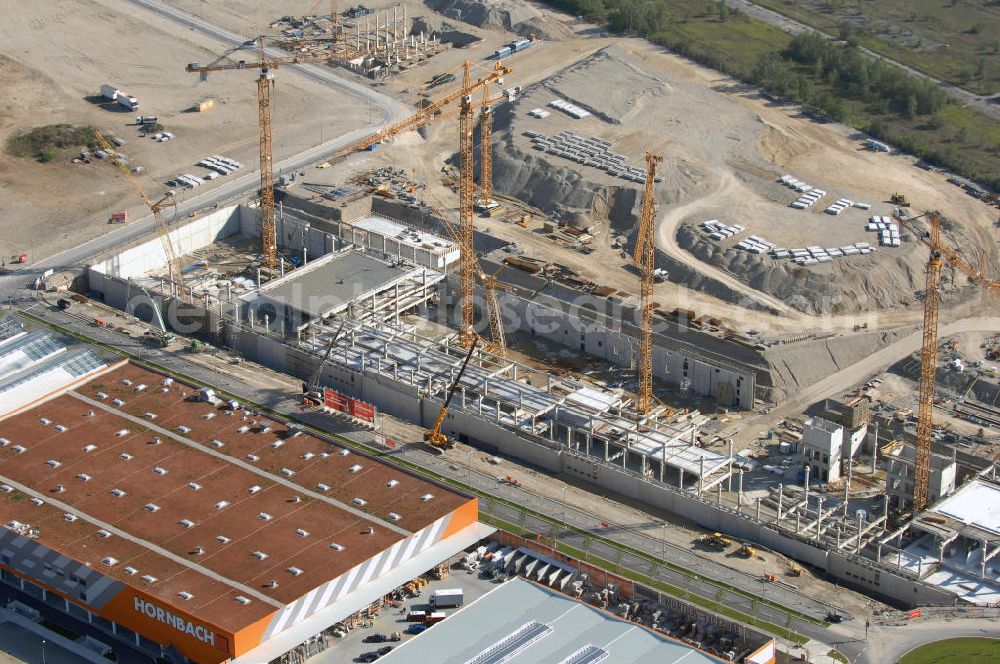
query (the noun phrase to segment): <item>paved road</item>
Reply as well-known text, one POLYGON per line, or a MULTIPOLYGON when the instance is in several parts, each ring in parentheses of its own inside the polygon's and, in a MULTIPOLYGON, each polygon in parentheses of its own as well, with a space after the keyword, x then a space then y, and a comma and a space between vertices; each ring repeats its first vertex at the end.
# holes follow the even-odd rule
MULTIPOLYGON (((8 294, 13 286, 22 287, 48 268, 58 270, 83 264, 92 257, 128 243, 152 232, 154 228, 154 219, 150 215, 54 256, 43 259, 16 273, 16 277, 6 280, 0 277, 0 293, 8 294)), ((334 69, 325 66, 305 65, 293 65, 281 70, 291 76, 305 76, 344 93, 368 100, 382 112, 383 124, 390 123, 412 112, 406 105, 361 83, 341 77, 334 69)), ((168 221, 185 219, 192 213, 211 208, 216 204, 236 199, 259 189, 260 172, 250 172, 202 193, 178 202, 175 213, 171 212, 168 221)), ((131 0, 136 4, 147 9, 163 19, 173 21, 204 34, 227 46, 241 45, 244 41, 243 37, 212 25, 196 17, 153 0, 131 0)), ((347 145, 376 131, 378 127, 369 126, 360 128, 297 154, 275 164, 275 173, 295 170, 324 159, 347 145)), ((280 51, 269 51, 269 55, 282 55, 280 51)), ((248 81, 248 95, 251 89, 248 81)))
MULTIPOLYGON (((861 52, 873 59, 882 61, 904 70, 912 76, 937 84, 955 101, 973 108, 995 120, 1000 120, 1000 104, 991 102, 990 98, 970 92, 952 84, 933 77, 911 67, 875 52, 865 47, 859 47, 861 52)), ((796 34, 806 31, 818 32, 831 39, 835 37, 772 10, 760 6, 748 0, 730 0, 730 6, 737 8, 749 15, 771 24, 791 34, 796 34)))

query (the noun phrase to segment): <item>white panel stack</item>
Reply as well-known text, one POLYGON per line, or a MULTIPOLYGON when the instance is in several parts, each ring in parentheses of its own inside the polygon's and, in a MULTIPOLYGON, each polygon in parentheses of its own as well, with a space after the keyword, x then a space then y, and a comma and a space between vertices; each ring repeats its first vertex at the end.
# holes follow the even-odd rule
POLYGON ((825 212, 832 215, 839 215, 843 210, 852 206, 853 202, 847 199, 841 198, 826 208, 825 212))

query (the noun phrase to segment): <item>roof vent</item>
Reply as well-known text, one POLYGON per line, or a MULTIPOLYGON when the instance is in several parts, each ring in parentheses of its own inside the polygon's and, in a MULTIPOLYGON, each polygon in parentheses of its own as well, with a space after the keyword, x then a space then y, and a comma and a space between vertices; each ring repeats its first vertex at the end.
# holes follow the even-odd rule
POLYGON ((53 489, 57 493, 61 493, 65 492, 65 488, 63 484, 59 484, 53 489))
POLYGON ((213 447, 217 448, 221 448, 224 447, 225 443, 219 440, 215 439, 213 439, 210 443, 213 447))
POLYGON ((106 539, 111 537, 111 533, 106 530, 102 529, 97 531, 97 535, 101 537, 102 538, 106 539))
POLYGON ((6 446, 10 444, 10 440, 6 438, 0 437, 0 446, 6 446))
POLYGON ((344 550, 346 548, 342 545, 334 542, 329 545, 330 548, 335 551, 339 552, 344 550))
POLYGON ((79 473, 76 477, 80 480, 85 482, 90 480, 93 477, 86 473, 79 473))
POLYGON ((154 513, 160 510, 160 506, 154 503, 148 503, 143 507, 147 510, 154 513))
POLYGON ((214 418, 217 414, 213 412, 209 412, 202 415, 202 419, 208 420, 214 418))
POLYGON ((268 558, 268 554, 262 551, 257 550, 259 551, 254 551, 252 555, 259 560, 263 561, 264 560, 268 558))
POLYGON ((223 509, 229 506, 230 502, 225 500, 221 500, 214 504, 215 509, 223 509))
POLYGON ((152 412, 147 412, 143 415, 148 419, 153 420, 157 418, 157 414, 152 412))
POLYGON ((102 559, 102 563, 106 565, 111 566, 115 565, 119 562, 118 561, 117 559, 109 556, 102 559))
POLYGON ((186 518, 181 520, 177 523, 185 528, 191 528, 195 526, 194 522, 186 518))
POLYGON ((269 433, 272 429, 273 428, 269 425, 264 425, 259 432, 264 434, 269 433))
POLYGON ((118 398, 116 398, 112 400, 113 404, 119 407, 124 405, 125 403, 124 401, 118 398))
POLYGON ((193 594, 189 592, 185 591, 181 591, 177 593, 179 597, 184 600, 190 600, 193 598, 193 594))
POLYGON ((295 473, 295 471, 286 467, 285 467, 281 469, 281 474, 287 477, 292 477, 295 473))
POLYGON ((296 495, 291 498, 291 502, 295 504, 298 504, 302 502, 302 497, 297 495, 296 495))
POLYGON ((399 514, 393 512, 389 512, 388 514, 388 518, 393 521, 399 521, 401 517, 400 516, 399 514))
POLYGON ((107 399, 108 395, 106 393, 102 392, 97 392, 95 395, 97 398, 102 400, 107 399))
POLYGON ((109 492, 116 497, 122 497, 126 495, 127 493, 126 491, 120 488, 114 488, 109 492))
POLYGON ((140 392, 148 388, 146 384, 140 384, 135 388, 135 392, 140 392))
POLYGON ((247 605, 251 603, 250 599, 244 596, 238 596, 234 598, 236 602, 241 605, 247 605))
POLYGON ((265 521, 269 521, 273 519, 272 515, 268 513, 264 512, 260 512, 258 516, 261 520, 265 521))
POLYGON ((311 452, 307 452, 302 455, 301 454, 301 458, 308 461, 309 460, 310 460, 317 455, 311 452))
POLYGON ((0 484, 0 490, 1 490, 6 493, 12 493, 14 489, 10 485, 6 484, 0 484))
POLYGON ((309 531, 300 528, 296 530, 296 534, 301 537, 307 537, 310 535, 309 531))
POLYGON ((97 446, 94 444, 88 444, 82 448, 84 452, 88 453, 93 451, 97 449, 97 446))
POLYGON ((59 424, 61 425, 55 425, 55 430, 59 432, 64 432, 68 430, 68 428, 63 425, 59 424))
POLYGON ((124 572, 129 575, 134 575, 136 574, 138 570, 133 567, 129 566, 125 568, 124 567, 124 572))
POLYGON ((127 429, 122 429, 115 432, 115 436, 118 437, 123 437, 129 434, 129 430, 127 429))
POLYGON ((204 554, 205 550, 202 546, 196 546, 194 550, 194 555, 200 556, 204 554))
POLYGON ((284 445, 284 441, 282 440, 276 440, 271 443, 271 447, 277 449, 275 448, 279 448, 284 445))
POLYGON ((350 450, 346 449, 342 449, 337 453, 341 456, 345 457, 351 454, 350 450))
POLYGON ((21 454, 28 450, 27 449, 27 448, 21 445, 14 445, 11 449, 16 453, 21 454))
POLYGON ((51 424, 51 420, 48 419, 43 417, 38 420, 39 423, 46 426, 50 424, 51 424))
POLYGON ((256 455, 252 454, 248 454, 246 457, 248 461, 254 462, 258 461, 259 457, 256 455))
POLYGON ((53 459, 50 459, 45 463, 49 466, 53 468, 58 468, 61 464, 62 463, 57 460, 53 459))
POLYGON ((65 521, 70 522, 74 522, 79 519, 76 515, 67 513, 63 517, 65 521))
POLYGON ((389 488, 393 488, 399 484, 399 481, 395 479, 392 479, 387 482, 385 486, 389 488))
POLYGON ((40 506, 44 505, 44 501, 39 498, 33 496, 30 500, 31 503, 36 506, 40 506))
POLYGON ((152 576, 147 574, 148 575, 144 575, 140 578, 148 583, 153 583, 157 581, 157 577, 152 576))
POLYGON ((126 452, 123 452, 120 456, 119 458, 123 460, 131 460, 134 456, 126 452))
POLYGON ((277 588, 279 584, 276 580, 270 580, 266 585, 265 583, 265 587, 273 589, 273 588, 277 588))
POLYGON ((157 466, 153 468, 153 472, 157 474, 162 476, 167 474, 169 471, 166 469, 162 467, 157 466))
POLYGON ((365 506, 367 503, 367 501, 363 499, 358 497, 359 498, 355 498, 351 501, 356 505, 361 506, 365 506))
POLYGON ((219 542, 223 544, 227 544, 231 542, 231 538, 228 537, 224 535, 217 535, 216 538, 219 542))
POLYGON ((318 491, 325 492, 329 491, 330 487, 327 484, 323 483, 319 483, 315 486, 318 491))
POLYGON ((153 438, 153 440, 148 444, 155 445, 159 445, 161 444, 161 440, 158 436, 153 438))
POLYGON ((244 425, 240 427, 237 430, 238 433, 246 433, 250 430, 249 426, 244 425))
POLYGON ((261 487, 258 485, 254 485, 248 488, 248 492, 252 494, 255 494, 261 491, 261 487))
POLYGON ((187 485, 189 489, 196 490, 196 491, 201 489, 202 487, 203 486, 195 482, 189 482, 187 485))
POLYGON ((184 434, 190 433, 191 429, 186 426, 182 425, 177 427, 177 431, 184 434))
POLYGON ((433 494, 428 493, 421 496, 421 501, 425 502, 429 501, 434 498, 433 494))
POLYGON ((123 379, 121 382, 122 384, 126 386, 130 386, 132 385, 132 381, 128 379, 123 379))
POLYGON ((348 470, 352 473, 356 473, 362 470, 363 466, 359 464, 356 464, 351 466, 348 470))
POLYGON ((303 570, 299 568, 295 567, 290 567, 286 569, 288 570, 287 571, 294 576, 300 576, 303 572, 303 570))
POLYGON ((370 526, 369 526, 365 532, 362 534, 369 535, 374 535, 374 528, 370 526))
POLYGON ((161 383, 165 386, 169 386, 173 384, 174 383, 174 379, 170 377, 166 377, 161 383))

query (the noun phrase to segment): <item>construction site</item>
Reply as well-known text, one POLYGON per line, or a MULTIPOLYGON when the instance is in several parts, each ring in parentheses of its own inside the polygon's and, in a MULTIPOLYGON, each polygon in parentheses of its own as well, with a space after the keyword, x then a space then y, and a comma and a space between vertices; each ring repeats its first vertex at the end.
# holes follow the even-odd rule
MULTIPOLYGON (((95 8, 124 5, 123 19, 163 34, 194 26, 166 68, 191 99, 212 95, 222 110, 160 115, 177 134, 151 158, 96 122, 92 134, 105 157, 62 167, 106 188, 123 228, 118 242, 107 242, 82 218, 79 237, 49 238, 43 252, 93 246, 82 260, 57 263, 30 283, 53 309, 141 341, 151 352, 207 354, 253 364, 300 387, 299 413, 373 436, 387 456, 411 454, 494 475, 503 463, 502 484, 531 491, 610 519, 633 508, 643 516, 639 530, 674 546, 749 579, 836 602, 811 611, 828 624, 883 607, 995 605, 1000 594, 1000 526, 986 506, 996 491, 1000 417, 996 209, 945 184, 947 174, 914 167, 914 158, 871 148, 845 125, 820 123, 638 39, 609 37, 575 19, 529 3, 504 2, 500 19, 473 1, 348 7, 321 1, 294 7, 249 0, 237 11, 194 1, 94 0, 95 8), (175 177, 190 162, 217 174, 175 177)), ((547 635, 552 651, 530 650, 538 661, 593 661, 616 654, 613 622, 601 622, 610 651, 588 652, 578 633, 523 627, 520 611, 476 641, 434 629, 454 661, 479 661, 492 648, 518 650, 547 635)), ((273 643, 242 634, 266 615, 214 626, 235 661, 301 662, 320 653, 315 636, 374 599, 370 592, 349 611, 289 632, 272 617, 273 643)), ((38 353, 55 356, 55 341, 6 318, 0 357, 13 390, 38 353)), ((563 570, 554 546, 545 560, 540 531, 530 565, 531 533, 495 533, 505 577, 563 570)), ((761 636, 713 629, 711 648, 699 637, 681 639, 724 659, 764 663, 775 655, 761 636)), ((418 519, 396 509, 380 517, 397 536, 414 537, 445 512, 418 519)), ((508 592, 557 615, 573 606, 527 587, 486 593, 480 603, 508 592)), ((567 574, 533 579, 572 595, 570 581, 588 577, 601 609, 601 587, 576 559, 567 574)), ((435 549, 435 564, 488 536, 474 514, 452 550, 435 549)), ((626 618, 657 629, 664 598, 632 591, 650 615, 626 618)), ((141 369, 90 353, 85 368, 117 375, 141 369)), ((673 649, 657 633, 628 644, 638 654, 673 649)), ((160 104, 168 93, 109 78, 139 98, 160 104)), ((447 622, 476 625, 483 605, 447 622)), ((380 597, 423 570, 407 567, 380 597)), ((279 599, 286 613, 299 596, 255 590, 279 599)), ((458 491, 441 510, 468 512, 458 491)), ((210 661, 194 642, 184 657, 210 661)), ((279 464, 270 470, 289 478, 299 470, 279 464)), ((34 209, 42 229, 55 222, 34 209)), ((410 645, 388 661, 405 661, 410 645)))

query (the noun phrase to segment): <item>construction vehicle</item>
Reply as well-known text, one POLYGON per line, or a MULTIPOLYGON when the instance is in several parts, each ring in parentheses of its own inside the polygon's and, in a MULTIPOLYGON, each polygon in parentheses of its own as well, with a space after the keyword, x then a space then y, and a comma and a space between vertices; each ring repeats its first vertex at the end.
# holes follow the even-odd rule
POLYGON ((801 576, 803 571, 802 568, 790 562, 787 570, 787 574, 793 577, 797 577, 801 576))
POLYGON ((154 320, 158 327, 157 331, 153 333, 158 343, 162 347, 166 347, 176 339, 175 335, 168 330, 163 319, 160 308, 157 302, 147 290, 140 284, 129 278, 127 282, 128 286, 127 288, 126 301, 133 304, 130 292, 133 286, 138 289, 149 301, 154 313, 154 320))
POLYGON ((756 550, 754 546, 747 542, 744 542, 736 552, 736 555, 747 558, 754 558, 756 555, 756 550))
POLYGON ((720 533, 716 532, 711 534, 705 534, 699 538, 699 543, 707 547, 722 550, 729 548, 734 542, 720 533))
POLYGON ((500 479, 501 483, 518 488, 520 488, 522 485, 521 481, 509 475, 508 475, 500 479))
POLYGON ((319 364, 310 377, 309 381, 303 384, 303 405, 308 407, 322 405, 324 401, 322 390, 319 389, 319 382, 321 375, 336 342, 339 338, 347 321, 343 321, 328 343, 323 356, 319 364))
POLYGON ((479 339, 477 335, 468 350, 460 369, 449 387, 443 404, 432 428, 424 432, 424 441, 429 445, 431 449, 436 451, 454 448, 454 442, 440 431, 449 406, 467 366, 478 344, 479 339))
POLYGON ((894 205, 901 207, 910 207, 910 203, 906 198, 904 194, 898 193, 893 193, 890 198, 890 202, 894 205))
POLYGON ((98 142, 108 154, 110 159, 118 169, 122 172, 151 212, 154 218, 155 227, 162 246, 167 263, 168 273, 176 295, 183 297, 183 280, 179 263, 170 238, 166 222, 163 217, 163 212, 168 206, 172 206, 176 209, 173 190, 167 191, 162 198, 155 202, 150 199, 134 177, 129 167, 122 159, 108 140, 99 132, 95 128, 93 132, 98 142))
POLYGON ((924 510, 928 503, 931 451, 938 343, 938 322, 941 294, 942 257, 968 277, 970 281, 991 291, 1000 291, 1000 282, 991 279, 958 254, 956 250, 942 243, 939 212, 929 212, 906 220, 897 214, 896 219, 921 242, 928 247, 930 255, 926 268, 921 359, 914 471, 913 513, 924 510), (913 223, 925 216, 931 228, 927 231, 919 231, 913 223))

